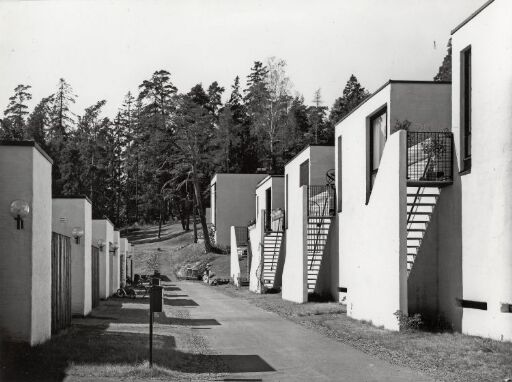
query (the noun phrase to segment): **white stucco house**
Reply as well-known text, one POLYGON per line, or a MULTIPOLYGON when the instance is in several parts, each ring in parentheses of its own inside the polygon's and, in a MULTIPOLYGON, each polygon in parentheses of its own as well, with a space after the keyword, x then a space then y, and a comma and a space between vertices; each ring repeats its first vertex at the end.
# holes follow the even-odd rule
POLYGON ((283 239, 284 231, 284 221, 285 217, 284 208, 284 175, 269 175, 257 184, 255 192, 255 223, 249 227, 250 247, 250 255, 249 289, 254 292, 260 293, 268 289, 280 289, 282 281, 282 272, 284 261, 285 247, 283 239))
POLYGON ((266 177, 266 174, 216 174, 212 179, 210 184, 211 206, 211 221, 215 228, 215 244, 221 247, 226 247, 230 246, 230 231, 232 226, 247 226, 249 222, 255 218, 255 200, 254 196, 256 186, 262 179, 266 177))
POLYGON ((348 315, 393 330, 399 330, 398 321, 394 315, 398 310, 404 314, 421 313, 425 320, 435 320, 440 317, 455 327, 460 327, 460 310, 454 303, 461 293, 462 284, 461 265, 461 243, 456 231, 460 229, 460 202, 459 187, 454 179, 451 124, 451 87, 450 83, 414 81, 396 81, 390 80, 336 125, 335 132, 337 213, 339 226, 339 284, 340 300, 346 300, 348 315))
POLYGON ((22 142, 0 141, 0 289, 1 293, 0 306, 0 336, 4 339, 27 343, 31 345, 42 343, 51 337, 51 290, 52 282, 51 273, 52 217, 52 160, 35 142, 22 142), (29 209, 18 212, 29 212, 24 216, 20 216, 21 222, 11 215, 11 206, 14 201, 22 201, 21 205, 27 205, 29 209))
POLYGON ((54 231, 63 233, 71 238, 71 309, 73 315, 84 316, 88 315, 92 309, 92 264, 91 257, 92 235, 92 205, 90 200, 86 196, 66 197, 53 198, 53 211, 52 216, 54 231), (73 229, 82 230, 82 236, 77 239, 73 237, 73 229))
POLYGON ((508 0, 495 0, 488 2, 452 31, 452 121, 455 150, 455 175, 460 188, 462 255, 462 293, 459 300, 462 311, 462 333, 512 341, 512 137, 512 28, 510 24, 512 17, 512 2, 508 0))
POLYGON ((127 238, 121 238, 120 241, 120 246, 119 250, 120 256, 119 260, 120 262, 120 286, 124 287, 126 283, 127 269, 127 257, 130 253, 129 252, 130 248, 130 244, 127 238))
POLYGON ((113 240, 113 244, 110 250, 110 286, 111 290, 110 294, 112 295, 116 293, 120 286, 120 252, 121 244, 120 231, 114 230, 113 240))
POLYGON ((282 277, 282 295, 283 299, 301 303, 308 301, 308 295, 313 294, 324 295, 329 294, 332 298, 337 298, 337 240, 335 214, 335 203, 336 205, 334 178, 334 146, 309 146, 304 149, 285 165, 285 242, 286 252, 282 277))
POLYGON ((112 223, 109 219, 105 218, 106 219, 94 219, 92 222, 92 243, 99 248, 99 265, 100 299, 107 299, 111 294, 112 289, 111 286, 111 272, 110 268, 111 260, 110 261, 112 247, 114 242, 114 227, 112 223))

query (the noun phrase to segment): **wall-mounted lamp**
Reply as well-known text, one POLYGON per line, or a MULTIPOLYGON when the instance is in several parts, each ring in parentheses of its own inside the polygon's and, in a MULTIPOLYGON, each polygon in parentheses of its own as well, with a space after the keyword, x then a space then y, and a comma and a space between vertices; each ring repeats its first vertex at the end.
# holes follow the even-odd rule
POLYGON ((114 253, 114 255, 116 251, 119 247, 118 243, 116 242, 117 243, 113 243, 110 247, 110 252, 114 253))
POLYGON ((75 239, 76 244, 78 244, 80 243, 80 239, 84 234, 84 230, 80 227, 74 227, 72 230, 72 235, 75 239))
POLYGON ((20 199, 11 202, 10 207, 10 213, 12 217, 16 220, 17 224, 17 229, 19 230, 24 228, 23 222, 23 218, 27 216, 30 212, 30 208, 28 202, 20 199))
POLYGON ((97 246, 98 246, 100 252, 103 251, 105 244, 103 240, 101 239, 100 238, 97 242, 97 246))

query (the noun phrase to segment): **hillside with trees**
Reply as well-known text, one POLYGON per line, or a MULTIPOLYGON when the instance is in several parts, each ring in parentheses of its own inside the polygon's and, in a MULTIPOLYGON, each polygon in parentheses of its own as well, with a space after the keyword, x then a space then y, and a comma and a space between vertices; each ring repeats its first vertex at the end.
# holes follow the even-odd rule
MULTIPOLYGON (((85 195, 92 200, 94 218, 109 217, 117 227, 138 223, 157 223, 177 215, 180 201, 195 194, 195 203, 201 212, 209 202, 208 189, 210 179, 215 172, 281 174, 284 169, 284 164, 308 144, 333 144, 334 124, 367 97, 368 93, 352 74, 345 88, 330 110, 323 103, 320 88, 311 97, 311 103, 306 103, 304 96, 293 90, 291 81, 286 72, 286 61, 273 57, 264 62, 255 61, 243 84, 238 75, 227 89, 214 82, 206 86, 200 83, 187 91, 181 91, 174 85, 171 73, 165 70, 157 70, 139 85, 137 94, 127 93, 121 102, 116 115, 106 116, 103 110, 107 101, 101 99, 78 115, 71 112, 77 96, 66 79, 60 79, 54 92, 39 101, 31 112, 27 104, 32 98, 30 84, 21 84, 16 87, 0 122, 0 140, 35 140, 54 159, 53 174, 53 196, 85 195)), ((200 213, 201 223, 205 229, 204 213, 200 213)))

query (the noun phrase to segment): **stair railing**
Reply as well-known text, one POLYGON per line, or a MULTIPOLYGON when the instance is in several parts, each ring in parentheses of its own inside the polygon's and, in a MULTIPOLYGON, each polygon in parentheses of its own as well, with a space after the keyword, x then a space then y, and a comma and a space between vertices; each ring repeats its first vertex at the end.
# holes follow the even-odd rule
MULTIPOLYGON (((276 239, 274 243, 274 247, 272 260, 271 267, 271 271, 274 269, 275 259, 277 248, 277 236, 276 239)), ((282 223, 284 222, 284 216, 285 212, 283 212, 283 215, 278 218, 277 221, 278 221, 277 225, 278 229, 276 232, 276 233, 281 232, 279 229, 279 227, 283 227, 282 223)), ((283 231, 284 233, 284 230, 283 231)))
MULTIPOLYGON (((313 254, 311 258, 309 269, 311 270, 313 265, 319 240, 320 236, 321 228, 323 224, 323 222, 325 218, 325 210, 328 204, 329 200, 329 194, 327 190, 327 194, 326 197, 324 201, 324 205, 322 209, 322 214, 321 218, 320 223, 317 223, 318 230, 315 239, 315 244, 313 248, 313 254)), ((314 203, 318 205, 315 201, 314 203)))
MULTIPOLYGON (((418 189, 413 201, 410 211, 408 212, 407 221, 408 228, 410 228, 409 224, 411 223, 410 220, 413 215, 413 210, 415 207, 418 208, 418 206, 416 206, 416 202, 418 199, 421 193, 423 193, 420 191, 426 187, 422 187, 418 186, 418 189)), ((423 171, 423 177, 425 176, 431 161, 431 156, 429 156, 427 160, 427 162, 423 171)))

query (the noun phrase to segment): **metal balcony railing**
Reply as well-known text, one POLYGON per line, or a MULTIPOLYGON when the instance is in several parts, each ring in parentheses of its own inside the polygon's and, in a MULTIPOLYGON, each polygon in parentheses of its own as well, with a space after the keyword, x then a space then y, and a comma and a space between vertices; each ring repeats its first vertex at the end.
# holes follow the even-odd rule
POLYGON ((408 185, 415 186, 423 186, 427 184, 436 185, 449 184, 453 182, 453 134, 450 132, 407 132, 407 179, 408 185))
POLYGON ((240 226, 236 226, 235 229, 235 234, 237 246, 247 246, 248 244, 248 228, 246 227, 240 226))
POLYGON ((336 206, 336 193, 335 189, 333 185, 309 185, 308 188, 308 217, 330 217, 335 216, 336 206))
POLYGON ((280 209, 270 211, 264 210, 263 214, 264 224, 264 229, 265 233, 272 232, 284 232, 285 211, 280 209))

